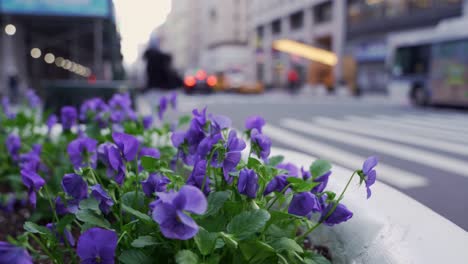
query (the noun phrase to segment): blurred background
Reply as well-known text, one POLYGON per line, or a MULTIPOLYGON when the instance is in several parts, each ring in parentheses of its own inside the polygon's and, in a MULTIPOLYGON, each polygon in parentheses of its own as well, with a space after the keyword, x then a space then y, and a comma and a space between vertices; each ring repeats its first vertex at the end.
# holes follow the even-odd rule
POLYGON ((276 146, 275 152, 286 154, 296 160, 329 159, 339 166, 350 169, 358 168, 365 157, 376 154, 380 157, 379 179, 414 198, 468 231, 468 197, 468 26, 468 0, 171 0, 0 0, 0 95, 9 96, 13 102, 18 102, 28 88, 33 88, 42 98, 46 109, 53 109, 66 104, 78 105, 83 99, 95 96, 107 97, 118 91, 129 91, 142 114, 154 113, 161 95, 174 90, 180 91, 179 111, 185 113, 196 107, 209 106, 209 111, 229 115, 238 129, 242 129, 246 117, 255 114, 263 115, 269 123, 265 129, 276 146))

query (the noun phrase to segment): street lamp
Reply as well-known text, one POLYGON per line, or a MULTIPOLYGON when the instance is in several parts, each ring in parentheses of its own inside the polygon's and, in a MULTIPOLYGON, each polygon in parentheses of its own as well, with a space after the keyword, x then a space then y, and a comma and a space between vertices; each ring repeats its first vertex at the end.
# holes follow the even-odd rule
POLYGON ((35 58, 36 59, 40 57, 41 57, 42 52, 41 51, 39 48, 32 48, 30 52, 31 57, 35 58))
POLYGON ((9 24, 7 25, 6 25, 4 29, 6 34, 10 36, 13 36, 16 32, 16 28, 13 24, 9 24))

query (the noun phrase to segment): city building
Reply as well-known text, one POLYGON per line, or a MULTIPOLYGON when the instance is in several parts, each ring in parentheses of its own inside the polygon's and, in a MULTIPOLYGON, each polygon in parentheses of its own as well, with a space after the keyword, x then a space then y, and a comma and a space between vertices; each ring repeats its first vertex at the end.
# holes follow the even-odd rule
POLYGON ((334 52, 338 57, 338 61, 334 69, 325 69, 330 72, 326 75, 340 81, 343 77, 343 54, 345 27, 344 21, 345 7, 345 1, 339 0, 334 1, 328 0, 253 0, 249 9, 249 37, 254 59, 252 70, 255 74, 254 78, 271 87, 282 87, 286 85, 288 70, 293 69, 297 71, 303 84, 310 81, 316 84, 316 79, 330 86, 334 84, 334 80, 325 80, 321 71, 311 73, 311 69, 320 66, 302 57, 278 51, 273 48, 275 41, 283 39, 293 40, 304 44, 334 52))
POLYGON ((120 38, 115 21, 113 2, 106 0, 84 1, 36 1, 4 0, 0 3, 0 93, 9 94, 12 79, 22 87, 34 87, 38 89, 44 80, 85 79, 91 77, 98 80, 123 78, 122 56, 120 52, 120 38))
POLYGON ((201 25, 202 6, 201 1, 183 0, 172 0, 171 10, 165 22, 158 31, 160 42, 160 47, 162 51, 171 54, 173 58, 173 65, 182 75, 186 70, 198 67, 200 63, 201 45, 201 33, 203 29, 201 25))
POLYGON ((351 56, 355 60, 357 67, 356 85, 362 91, 366 93, 373 92, 381 93, 387 91, 388 76, 389 70, 386 64, 386 59, 392 59, 388 56, 391 51, 391 45, 392 39, 403 34, 410 34, 416 36, 434 28, 440 22, 448 18, 458 17, 462 15, 463 6, 463 0, 402 0, 398 1, 370 0, 348 0, 346 11, 346 39, 345 54, 351 56))
POLYGON ((206 29, 201 32, 202 37, 201 40, 202 44, 201 51, 200 66, 207 71, 213 73, 243 72, 246 76, 251 54, 248 44, 247 31, 247 10, 248 0, 203 0, 201 2, 203 11, 201 28, 206 29))

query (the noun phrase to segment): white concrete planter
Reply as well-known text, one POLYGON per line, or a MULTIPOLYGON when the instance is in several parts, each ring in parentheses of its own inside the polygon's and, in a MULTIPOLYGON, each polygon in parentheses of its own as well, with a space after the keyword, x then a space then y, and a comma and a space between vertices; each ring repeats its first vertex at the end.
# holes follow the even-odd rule
MULTIPOLYGON (((348 222, 332 227, 322 226, 311 234, 311 238, 314 244, 326 246, 331 250, 334 264, 349 263, 390 264, 468 263, 468 233, 462 229, 425 206, 388 185, 378 182, 372 188, 372 197, 367 200, 365 186, 357 187, 358 179, 356 178, 355 184, 350 186, 342 202, 355 214, 348 222)), ((328 189, 340 192, 351 175, 351 171, 334 166, 328 189)), ((311 158, 306 155, 275 149, 274 154, 284 154, 290 161, 297 160, 299 165, 305 165, 310 164, 311 158)))

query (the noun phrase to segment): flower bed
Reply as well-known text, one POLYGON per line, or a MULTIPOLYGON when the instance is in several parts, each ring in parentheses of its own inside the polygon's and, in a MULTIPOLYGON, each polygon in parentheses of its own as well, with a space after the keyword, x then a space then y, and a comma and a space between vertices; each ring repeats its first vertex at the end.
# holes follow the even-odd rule
POLYGON ((62 108, 60 118, 53 115, 42 118, 37 109, 40 102, 35 94, 29 93, 29 105, 16 112, 12 110, 7 99, 3 99, 2 104, 0 137, 5 143, 0 152, 2 162, 0 172, 5 187, 1 208, 13 213, 25 206, 31 213, 24 225, 24 233, 8 237, 7 242, 0 242, 0 263, 30 263, 34 261, 49 263, 308 263, 328 263, 333 260, 333 252, 310 242, 314 230, 321 225, 335 226, 348 220, 354 215, 342 202, 349 184, 354 181, 365 184, 368 199, 376 177, 377 158, 371 157, 365 161, 362 168, 355 171, 342 191, 337 194, 326 189, 331 172, 330 162, 316 159, 308 168, 298 168, 281 156, 270 156, 271 140, 261 131, 266 121, 255 115, 246 120, 245 131, 240 133, 232 129, 230 118, 195 109, 192 116, 182 116, 175 122, 163 119, 168 108, 176 109, 176 94, 161 98, 157 111, 158 121, 149 116, 141 117, 134 112, 128 95, 116 94, 107 103, 98 98, 85 101, 79 110, 69 106, 62 108), (247 151, 246 159, 242 158, 242 151, 247 151), (60 119, 61 131, 56 131, 60 119))

